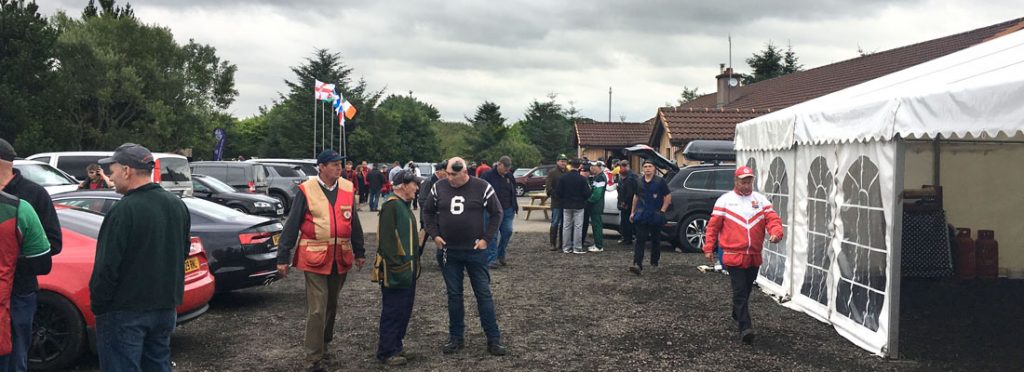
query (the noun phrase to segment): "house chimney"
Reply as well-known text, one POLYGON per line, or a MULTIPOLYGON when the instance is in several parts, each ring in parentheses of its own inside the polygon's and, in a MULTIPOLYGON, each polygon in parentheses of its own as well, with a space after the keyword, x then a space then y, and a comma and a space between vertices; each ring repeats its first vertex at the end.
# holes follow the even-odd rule
MULTIPOLYGON (((731 67, 727 68, 723 62, 720 66, 720 75, 716 76, 717 82, 717 98, 716 102, 717 108, 722 108, 733 101, 732 93, 731 90, 736 88, 729 84, 729 80, 733 78, 733 72, 731 67)), ((736 86, 738 88, 738 78, 736 86)))

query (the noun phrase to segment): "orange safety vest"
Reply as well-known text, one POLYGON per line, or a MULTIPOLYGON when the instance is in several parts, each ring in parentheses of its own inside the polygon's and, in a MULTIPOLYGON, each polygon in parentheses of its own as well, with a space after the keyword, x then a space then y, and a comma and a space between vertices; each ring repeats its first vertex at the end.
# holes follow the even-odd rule
POLYGON ((300 228, 300 235, 293 261, 293 266, 302 271, 325 275, 331 274, 332 266, 336 266, 339 274, 345 274, 354 262, 354 255, 350 241, 354 208, 354 188, 352 183, 342 178, 337 179, 337 200, 334 206, 331 205, 317 178, 312 178, 299 185, 306 198, 307 210, 300 228))

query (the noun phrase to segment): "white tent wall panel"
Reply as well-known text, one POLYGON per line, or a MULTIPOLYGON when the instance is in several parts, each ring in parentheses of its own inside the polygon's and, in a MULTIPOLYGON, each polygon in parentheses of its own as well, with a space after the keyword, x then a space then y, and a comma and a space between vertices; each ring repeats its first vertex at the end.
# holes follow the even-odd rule
POLYGON ((895 344, 890 342, 890 307, 899 286, 898 275, 897 255, 892 254, 897 248, 899 223, 893 217, 898 213, 896 188, 901 186, 903 179, 896 180, 896 173, 903 165, 897 153, 898 142, 873 142, 838 145, 811 145, 780 151, 740 151, 740 163, 754 166, 760 191, 771 198, 786 227, 786 239, 776 245, 765 245, 764 263, 757 281, 762 290, 771 295, 785 306, 804 312, 821 321, 832 324, 840 334, 864 349, 885 356, 895 344), (780 163, 785 164, 785 187, 781 187, 780 163))
MULTIPOLYGON (((977 238, 977 229, 993 229, 1000 244, 999 257, 1000 275, 1018 279, 1024 278, 1024 229, 1020 228, 1022 219, 1012 217, 1024 210, 1024 193, 1020 189, 1020 185, 1024 185, 1024 143, 964 143, 940 143, 940 172, 944 195, 944 205, 949 223, 957 227, 971 228, 973 237, 977 238)), ((932 144, 923 142, 909 142, 906 148, 906 160, 905 183, 908 189, 933 184, 933 157, 932 144)))

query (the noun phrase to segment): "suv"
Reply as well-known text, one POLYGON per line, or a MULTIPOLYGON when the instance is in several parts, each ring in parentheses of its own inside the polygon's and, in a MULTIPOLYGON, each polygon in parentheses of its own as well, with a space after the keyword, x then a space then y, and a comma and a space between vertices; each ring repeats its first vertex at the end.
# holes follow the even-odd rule
MULTIPOLYGON (((715 141, 699 140, 690 142, 683 152, 688 159, 712 163, 696 165, 680 168, 646 145, 638 145, 625 149, 629 153, 636 154, 654 163, 662 177, 667 180, 672 200, 670 208, 666 215, 667 223, 663 226, 662 233, 672 245, 685 251, 698 252, 703 247, 705 230, 715 203, 720 196, 733 189, 735 164, 720 164, 724 161, 736 161, 731 141, 715 141)), ((617 198, 616 187, 612 186, 606 191, 603 218, 606 228, 618 228, 619 212, 616 207, 617 198)))
POLYGON ((318 167, 315 159, 296 159, 274 158, 268 158, 266 159, 261 158, 257 159, 252 159, 246 160, 246 162, 264 164, 270 163, 285 164, 293 166, 299 166, 301 171, 307 176, 313 177, 314 176, 318 176, 318 167))
MULTIPOLYGON (((191 174, 187 158, 181 155, 166 153, 153 153, 155 165, 152 177, 153 182, 158 184, 170 191, 180 194, 189 194, 192 190, 191 174)), ((84 151, 80 152, 60 152, 42 153, 31 155, 27 159, 46 163, 61 170, 75 178, 79 183, 87 178, 86 169, 88 165, 97 163, 100 159, 109 157, 113 155, 113 151, 84 151)), ((104 166, 104 172, 110 174, 109 166, 104 166)))
POLYGON ((528 191, 544 190, 548 172, 556 166, 552 164, 550 165, 542 165, 532 168, 522 176, 518 177, 515 177, 516 183, 516 194, 519 196, 524 196, 528 191))
POLYGON ((17 159, 13 161, 13 167, 18 170, 23 177, 45 188, 50 195, 64 192, 73 191, 78 189, 79 183, 72 177, 48 164, 35 161, 17 159))
POLYGON ((266 194, 268 193, 267 172, 263 164, 245 162, 223 161, 199 161, 190 164, 193 173, 206 175, 217 179, 233 187, 237 190, 243 192, 266 194))
POLYGON ((289 210, 293 198, 297 195, 298 189, 298 185, 307 180, 308 178, 301 170, 301 166, 279 163, 263 163, 264 168, 267 172, 268 195, 277 200, 284 205, 285 213, 289 210))

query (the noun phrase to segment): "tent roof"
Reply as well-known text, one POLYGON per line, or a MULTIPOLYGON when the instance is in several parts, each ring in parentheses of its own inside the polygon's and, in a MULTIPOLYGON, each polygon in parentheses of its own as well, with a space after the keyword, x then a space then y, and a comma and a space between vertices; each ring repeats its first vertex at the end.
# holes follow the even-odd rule
POLYGON ((1024 129, 1024 32, 1013 31, 984 43, 766 115, 742 123, 737 126, 736 146, 737 150, 768 150, 789 148, 796 144, 810 144, 860 142, 891 139, 895 137, 934 138, 939 135, 949 138, 986 138, 1000 135, 1013 136, 1024 129))

